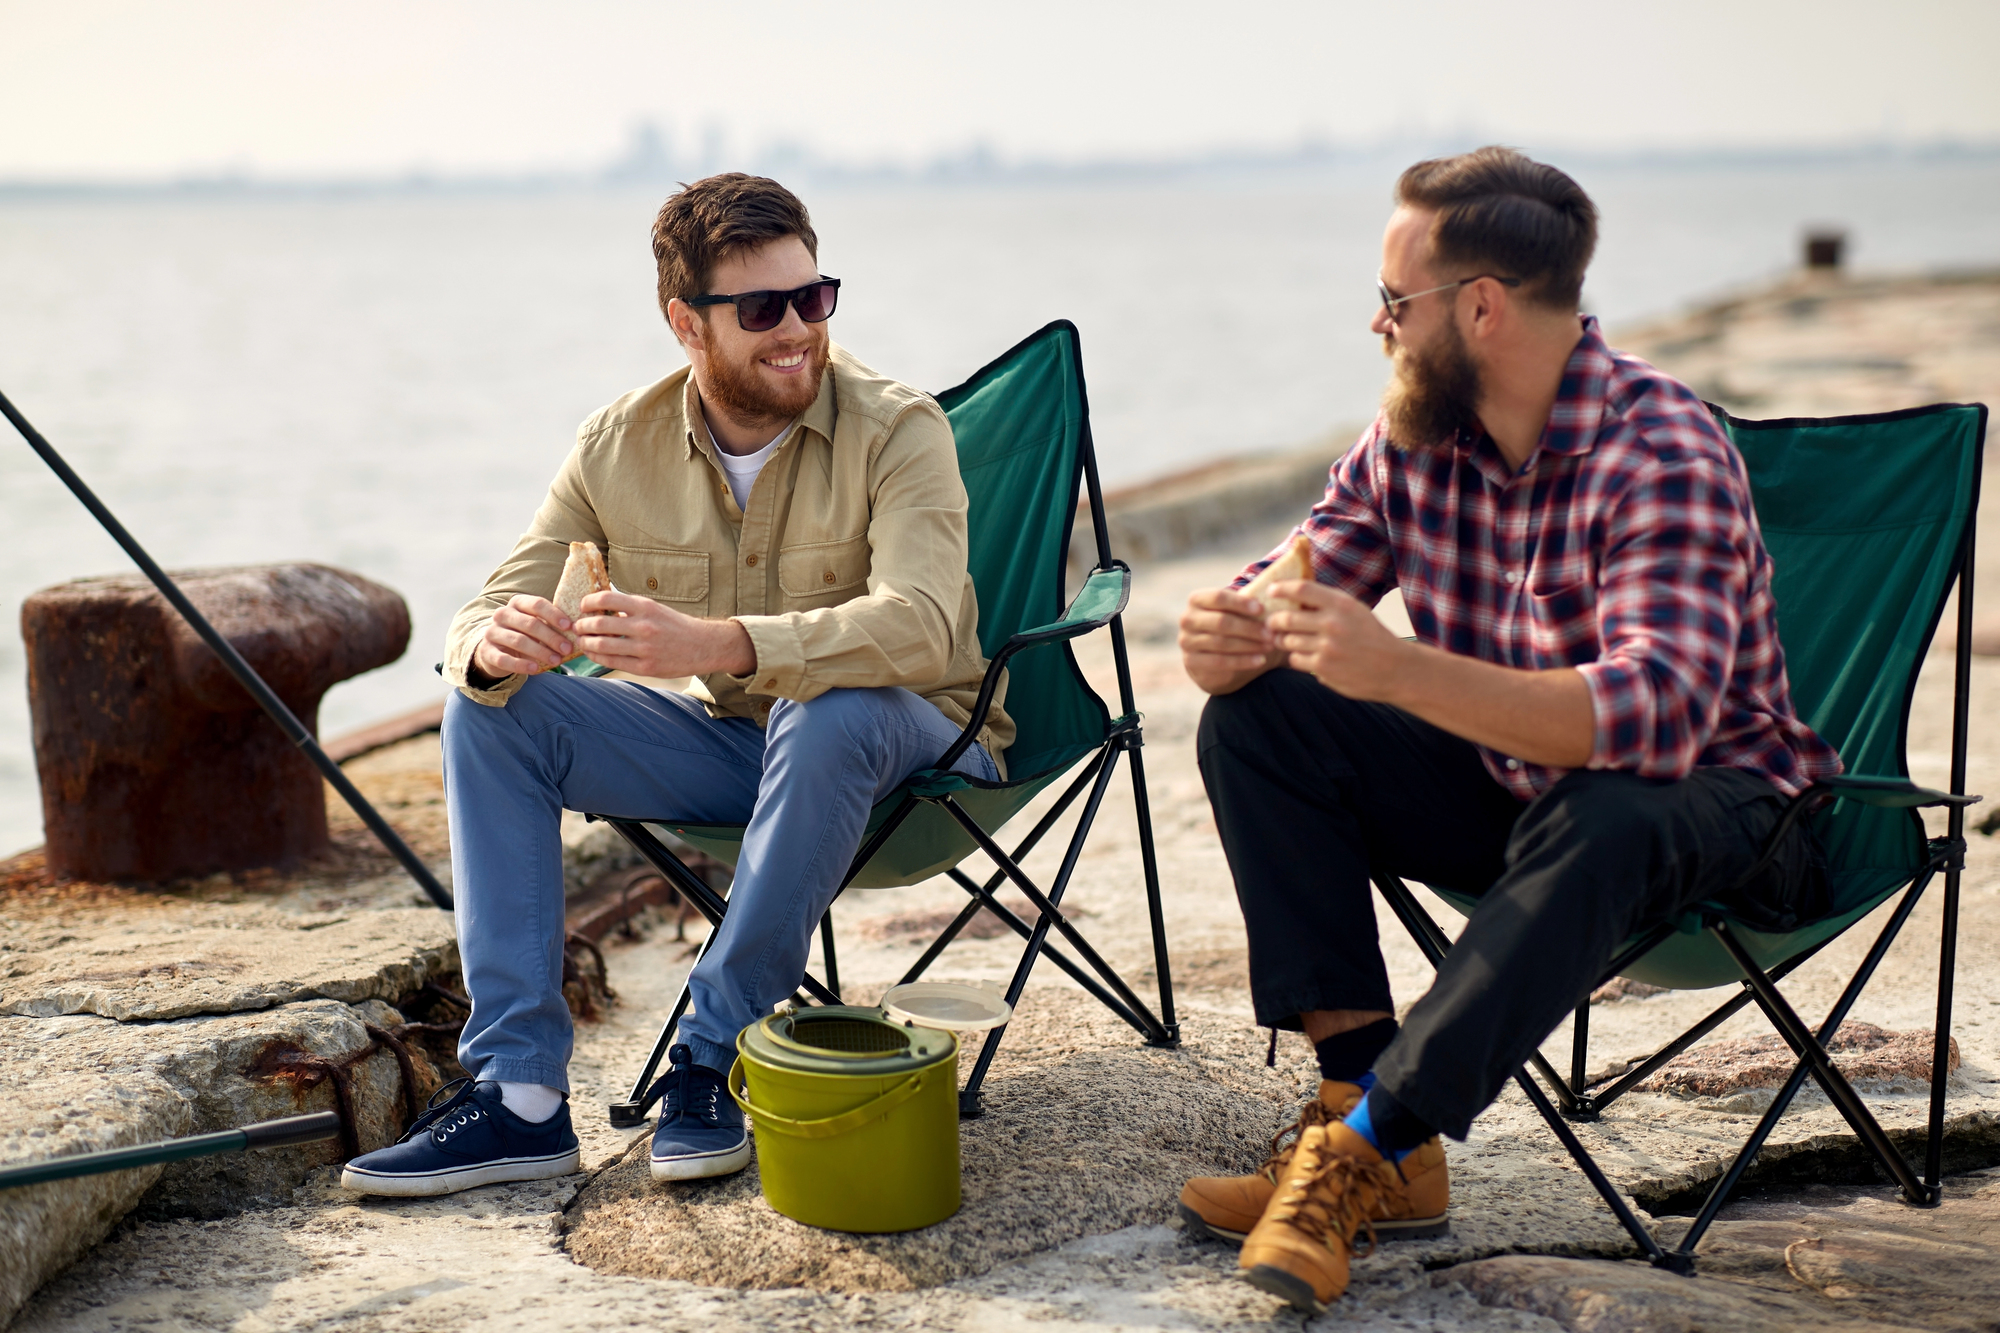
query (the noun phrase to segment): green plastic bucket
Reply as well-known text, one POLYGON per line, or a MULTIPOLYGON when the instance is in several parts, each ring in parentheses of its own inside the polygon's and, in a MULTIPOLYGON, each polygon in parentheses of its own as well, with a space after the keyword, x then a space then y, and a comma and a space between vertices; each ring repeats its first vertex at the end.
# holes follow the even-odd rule
POLYGON ((941 1221, 956 1212, 961 1203, 957 1097, 957 1039, 952 1032, 891 1020, 882 1009, 830 1005, 774 1014, 742 1030, 727 1084, 754 1128, 763 1193, 774 1210, 808 1225, 847 1232, 876 1233, 908 1231, 941 1221))

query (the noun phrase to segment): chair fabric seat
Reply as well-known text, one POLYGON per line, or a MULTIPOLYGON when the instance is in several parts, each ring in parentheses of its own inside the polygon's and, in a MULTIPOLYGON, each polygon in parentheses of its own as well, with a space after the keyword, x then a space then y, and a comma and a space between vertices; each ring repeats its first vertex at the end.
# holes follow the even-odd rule
MULTIPOLYGON (((1691 916, 1677 932, 1622 971, 1625 978, 1668 989, 1699 990, 1740 982, 1744 975, 1725 951, 1691 916)), ((1791 932, 1765 933, 1738 926, 1735 933, 1765 969, 1838 935, 1907 885, 1911 873, 1885 879, 1881 870, 1850 877, 1855 882, 1875 885, 1873 894, 1844 893, 1836 875, 1835 900, 1852 904, 1842 912, 1791 932)), ((1467 918, 1477 906, 1477 897, 1434 887, 1432 892, 1467 918)))
MULTIPOLYGON (((907 816, 901 826, 851 882, 853 888, 889 888, 919 883, 952 868, 976 849, 971 836, 939 806, 923 802, 907 816)), ((1022 782, 990 784, 968 779, 966 788, 956 794, 956 800, 989 834, 995 832, 1062 774, 1072 763, 1022 782)), ((715 859, 733 866, 740 854, 745 825, 658 824, 653 827, 665 830, 715 859)), ((903 802, 906 786, 873 807, 864 838, 871 837, 903 802)))

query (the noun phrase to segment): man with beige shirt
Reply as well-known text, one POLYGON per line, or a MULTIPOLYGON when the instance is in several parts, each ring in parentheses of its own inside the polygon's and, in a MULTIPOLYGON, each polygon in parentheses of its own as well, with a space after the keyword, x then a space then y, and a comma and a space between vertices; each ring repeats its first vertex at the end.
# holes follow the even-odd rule
MULTIPOLYGON (((668 199, 653 227, 661 306, 691 365, 600 410, 587 420, 525 536, 451 626, 445 672, 454 685, 443 730, 458 932, 471 1013, 458 1052, 474 1079, 400 1143, 350 1162, 342 1183, 374 1194, 431 1194, 576 1170, 577 1150, 565 1103, 571 1022, 560 989, 564 906, 559 821, 563 808, 637 819, 748 824, 726 919, 689 980, 694 1004, 671 1055, 651 1157, 656 1179, 684 1179, 739 1171, 750 1155, 740 1113, 722 1085, 737 1033, 797 987, 815 927, 842 881, 875 801, 938 758, 967 722, 985 667, 967 558, 966 501, 948 420, 929 396, 879 375, 828 340, 838 282, 817 272, 816 241, 805 206, 775 181, 734 174, 702 179, 668 199), (615 591, 592 593, 574 625, 550 601, 572 540, 603 548, 615 591), (580 653, 628 679, 545 674, 580 653), (649 683, 693 676, 685 694, 649 683)), ((993 781, 1014 728, 997 704, 955 771, 993 781)))

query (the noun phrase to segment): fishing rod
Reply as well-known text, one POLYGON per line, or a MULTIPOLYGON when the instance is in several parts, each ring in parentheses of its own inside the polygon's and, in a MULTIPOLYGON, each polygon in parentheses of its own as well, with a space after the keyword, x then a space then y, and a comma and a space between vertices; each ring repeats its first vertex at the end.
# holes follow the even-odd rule
POLYGON ((227 1152, 305 1144, 337 1137, 342 1132, 338 1114, 326 1111, 261 1122, 234 1129, 119 1148, 80 1153, 0 1169, 0 1189, 183 1160, 227 1152))
POLYGON ((1 392, 0 410, 52 470, 123 549, 251 696, 313 764, 440 909, 453 910, 453 897, 327 755, 312 734, 240 654, 193 605, 174 581, 147 553, 69 465, 1 392))

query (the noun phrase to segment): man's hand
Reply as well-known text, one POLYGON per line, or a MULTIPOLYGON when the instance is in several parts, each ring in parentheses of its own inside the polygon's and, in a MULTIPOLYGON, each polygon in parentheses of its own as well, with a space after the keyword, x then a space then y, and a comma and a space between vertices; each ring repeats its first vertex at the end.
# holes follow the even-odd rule
POLYGON ((472 665, 492 679, 519 674, 534 674, 559 664, 578 653, 570 621, 547 599, 519 593, 494 613, 472 655, 472 665))
POLYGON ((588 594, 581 603, 582 616, 576 626, 578 649, 602 665, 636 675, 666 678, 724 672, 741 677, 756 670, 755 649, 747 631, 734 620, 713 621, 693 618, 649 598, 612 591, 588 594))
POLYGON ((1290 602, 1294 608, 1274 611, 1268 623, 1289 666, 1307 673, 1348 698, 1365 701, 1388 701, 1392 692, 1406 680, 1412 646, 1393 634, 1364 604, 1345 592, 1307 580, 1276 583, 1268 591, 1272 599, 1290 602))
POLYGON ((1198 687, 1213 695, 1233 693, 1281 661, 1275 640, 1264 624, 1262 605, 1236 589, 1199 589, 1191 595, 1179 624, 1179 642, 1187 675, 1198 687))
POLYGON ((1356 598, 1313 582, 1283 582, 1268 589, 1269 598, 1296 606, 1273 613, 1269 621, 1284 661, 1351 699, 1391 704, 1453 734, 1519 760, 1561 768, 1583 767, 1591 757, 1595 735, 1593 707, 1583 675, 1572 667, 1525 671, 1401 640, 1356 598))

